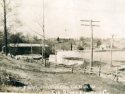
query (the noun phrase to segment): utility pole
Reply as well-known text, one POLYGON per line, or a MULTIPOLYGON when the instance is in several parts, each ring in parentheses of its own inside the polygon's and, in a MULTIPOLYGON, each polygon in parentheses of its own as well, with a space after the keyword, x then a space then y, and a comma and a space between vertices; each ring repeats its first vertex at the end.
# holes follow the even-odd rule
POLYGON ((5 51, 6 56, 7 56, 8 50, 8 45, 7 32, 7 27, 6 14, 7 16, 6 7, 6 0, 3 0, 3 4, 4 16, 4 39, 5 51))
POLYGON ((90 66, 90 72, 92 72, 93 62, 93 27, 98 27, 100 25, 96 25, 92 24, 95 22, 99 22, 101 21, 88 20, 80 20, 80 21, 88 23, 86 24, 80 24, 83 26, 90 26, 91 30, 91 53, 90 66))
MULTIPOLYGON (((73 47, 72 38, 69 38, 70 46, 70 51, 72 51, 73 47)), ((65 27, 65 32, 67 32, 68 31, 65 27)))
POLYGON ((43 55, 44 55, 43 52, 44 50, 43 49, 43 36, 41 40, 42 42, 39 43, 41 43, 42 53, 42 63, 44 61, 43 58, 44 60, 43 55))
POLYGON ((45 20, 44 7, 44 0, 43 1, 43 53, 45 66, 46 68, 46 54, 45 41, 45 20))
POLYGON ((33 46, 31 42, 30 41, 31 47, 31 63, 33 60, 33 46))
POLYGON ((71 44, 70 48, 72 49, 70 49, 72 52, 73 48, 73 44, 71 39, 71 44))
POLYGON ((56 49, 57 49, 56 45, 58 44, 55 44, 55 62, 57 63, 57 50, 56 49))
POLYGON ((113 41, 114 35, 112 35, 111 38, 110 51, 111 58, 110 59, 110 67, 112 67, 112 53, 113 45, 113 41))

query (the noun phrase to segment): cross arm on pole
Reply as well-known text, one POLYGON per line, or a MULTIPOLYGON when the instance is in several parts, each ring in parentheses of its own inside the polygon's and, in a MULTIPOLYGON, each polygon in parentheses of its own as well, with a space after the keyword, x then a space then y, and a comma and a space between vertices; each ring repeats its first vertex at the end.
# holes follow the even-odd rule
POLYGON ((81 26, 91 26, 86 24, 85 24, 81 24, 81 26))
POLYGON ((93 21, 92 19, 92 22, 101 22, 99 21, 93 21))
POLYGON ((81 20, 79 21, 90 22, 90 20, 89 20, 81 20))
POLYGON ((100 25, 91 25, 95 27, 100 27, 100 25))

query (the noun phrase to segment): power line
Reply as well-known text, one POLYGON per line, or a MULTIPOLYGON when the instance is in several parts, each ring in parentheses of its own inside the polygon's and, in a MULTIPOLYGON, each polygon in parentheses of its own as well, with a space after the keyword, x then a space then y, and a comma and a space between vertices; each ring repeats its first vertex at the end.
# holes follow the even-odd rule
POLYGON ((90 72, 92 72, 93 62, 93 27, 99 27, 99 25, 95 25, 92 23, 96 22, 100 22, 101 21, 89 20, 81 20, 80 21, 88 24, 81 24, 81 26, 90 26, 91 30, 91 53, 90 66, 90 72))

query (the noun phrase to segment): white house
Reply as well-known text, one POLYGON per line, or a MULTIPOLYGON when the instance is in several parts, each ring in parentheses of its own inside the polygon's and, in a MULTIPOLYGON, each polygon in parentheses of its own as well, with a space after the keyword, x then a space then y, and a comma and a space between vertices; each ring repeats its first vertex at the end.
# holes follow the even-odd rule
POLYGON ((110 49, 110 45, 106 44, 103 44, 99 46, 99 49, 102 50, 109 50, 110 49))
POLYGON ((57 51, 57 54, 55 55, 50 55, 49 60, 49 62, 51 62, 59 64, 71 65, 74 64, 83 64, 84 62, 82 55, 83 54, 79 54, 79 52, 75 51, 57 51))

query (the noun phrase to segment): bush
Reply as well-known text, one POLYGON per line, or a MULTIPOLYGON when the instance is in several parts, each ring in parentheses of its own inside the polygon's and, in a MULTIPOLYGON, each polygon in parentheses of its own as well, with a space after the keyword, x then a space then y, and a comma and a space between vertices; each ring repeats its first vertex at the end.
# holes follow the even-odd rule
POLYGON ((77 49, 79 50, 83 50, 85 49, 81 46, 78 46, 77 49))

